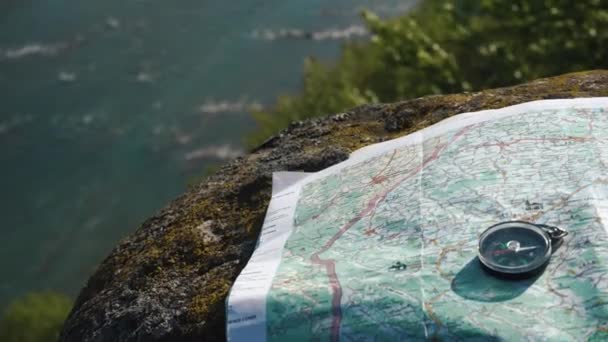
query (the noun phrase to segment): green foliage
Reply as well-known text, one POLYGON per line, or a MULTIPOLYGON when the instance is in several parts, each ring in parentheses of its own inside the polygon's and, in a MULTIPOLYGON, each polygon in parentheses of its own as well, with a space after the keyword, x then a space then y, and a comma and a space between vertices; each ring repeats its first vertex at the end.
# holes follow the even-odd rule
POLYGON ((254 146, 293 121, 338 112, 363 103, 374 102, 389 102, 431 94, 450 93, 491 88, 515 84, 534 79, 574 71, 608 67, 608 0, 571 1, 567 0, 426 0, 409 14, 390 20, 382 20, 370 12, 363 12, 363 18, 371 34, 370 42, 348 43, 343 47, 341 55, 335 64, 329 65, 310 59, 305 62, 303 89, 298 96, 281 96, 271 110, 252 113, 260 128, 248 142, 254 146))
POLYGON ((304 84, 301 96, 280 96, 274 109, 271 113, 263 111, 256 111, 252 114, 260 129, 249 137, 249 142, 253 147, 292 122, 329 113, 336 113, 344 109, 371 102, 377 102, 375 94, 367 89, 361 89, 357 85, 365 81, 363 73, 353 73, 352 70, 361 70, 376 62, 369 53, 365 53, 366 46, 352 43, 343 52, 339 64, 333 68, 311 58, 306 59, 304 65, 304 84))
POLYGON ((45 292, 41 293, 31 293, 12 302, 6 310, 0 322, 0 341, 7 342, 50 342, 58 340, 59 334, 64 321, 69 313, 72 303, 70 299, 63 295, 55 293, 45 292))

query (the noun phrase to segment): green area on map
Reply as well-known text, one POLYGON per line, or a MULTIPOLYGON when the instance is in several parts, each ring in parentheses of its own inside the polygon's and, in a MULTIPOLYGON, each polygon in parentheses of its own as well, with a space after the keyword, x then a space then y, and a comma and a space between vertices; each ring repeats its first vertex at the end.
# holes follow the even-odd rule
POLYGON ((280 265, 267 298, 267 330, 269 340, 287 341, 292 339, 346 341, 424 339, 527 339, 575 340, 608 338, 608 163, 608 112, 600 108, 549 110, 510 116, 454 129, 418 144, 405 146, 346 168, 307 184, 302 189, 296 210, 294 229, 285 246, 280 265), (512 281, 500 280, 484 274, 475 255, 479 234, 494 223, 514 219, 557 225, 571 232, 553 255, 549 264, 540 276, 528 280, 512 281))

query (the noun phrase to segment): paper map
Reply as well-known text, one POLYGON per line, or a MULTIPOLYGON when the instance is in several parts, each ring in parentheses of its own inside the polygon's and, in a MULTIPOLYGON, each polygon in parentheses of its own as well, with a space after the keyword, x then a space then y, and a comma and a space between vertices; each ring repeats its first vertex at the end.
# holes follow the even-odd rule
POLYGON ((496 110, 458 115, 411 135, 358 150, 346 161, 315 174, 275 173, 273 194, 256 250, 232 288, 227 303, 227 334, 230 341, 392 341, 434 339, 457 340, 608 340, 608 98, 537 101, 496 110), (518 281, 499 280, 483 272, 476 257, 479 234, 492 224, 509 220, 520 220, 560 226, 570 233, 552 256, 548 266, 539 277, 518 281))

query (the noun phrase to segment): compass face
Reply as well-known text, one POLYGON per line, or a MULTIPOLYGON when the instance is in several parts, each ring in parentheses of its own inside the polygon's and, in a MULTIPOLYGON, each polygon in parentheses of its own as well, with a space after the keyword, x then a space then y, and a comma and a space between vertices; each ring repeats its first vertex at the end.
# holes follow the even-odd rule
POLYGON ((541 229, 531 223, 513 221, 498 224, 487 229, 480 237, 478 249, 480 261, 487 267, 496 272, 508 274, 522 274, 530 272, 544 265, 550 257, 551 253, 551 243, 547 234, 541 229))

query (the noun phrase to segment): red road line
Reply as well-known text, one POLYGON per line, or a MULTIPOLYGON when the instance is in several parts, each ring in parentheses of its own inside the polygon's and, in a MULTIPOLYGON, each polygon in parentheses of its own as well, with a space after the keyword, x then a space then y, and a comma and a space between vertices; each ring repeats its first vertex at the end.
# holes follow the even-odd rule
POLYGON ((510 254, 508 253, 515 252, 509 249, 504 249, 506 250, 496 250, 492 252, 492 255, 497 255, 510 254))
POLYGON ((555 142, 566 141, 583 142, 594 139, 593 138, 583 137, 577 137, 569 136, 562 138, 520 138, 506 142, 502 141, 495 143, 486 143, 478 145, 471 146, 470 148, 488 147, 494 146, 498 147, 502 149, 502 148, 516 144, 530 142, 555 142))

